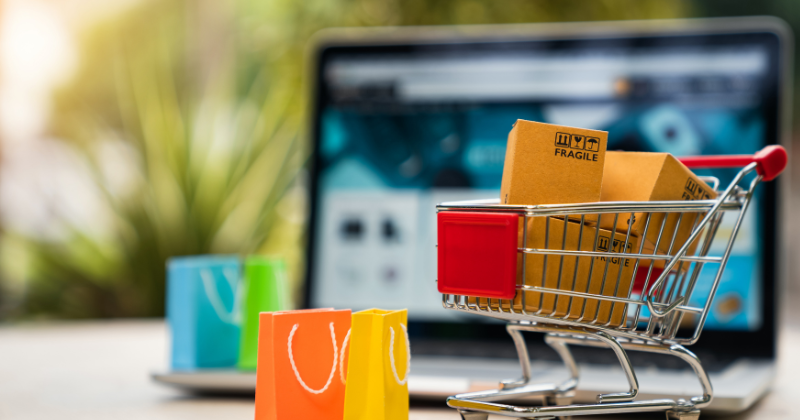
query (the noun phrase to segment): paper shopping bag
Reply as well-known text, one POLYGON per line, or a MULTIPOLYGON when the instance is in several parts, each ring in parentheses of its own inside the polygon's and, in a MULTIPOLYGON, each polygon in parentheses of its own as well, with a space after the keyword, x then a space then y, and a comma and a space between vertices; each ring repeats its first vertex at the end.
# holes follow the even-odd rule
POLYGON ((371 309, 353 314, 351 332, 349 338, 349 349, 347 359, 347 369, 344 420, 407 420, 409 416, 409 398, 407 382, 410 369, 410 351, 407 330, 407 310, 391 311, 376 309, 371 309))
POLYGON ((172 344, 172 368, 176 370, 191 370, 199 368, 214 368, 235 366, 237 362, 240 336, 238 298, 239 270, 240 264, 238 256, 223 256, 205 255, 174 258, 169 260, 167 274, 167 319, 171 334, 172 344))
POLYGON ((241 338, 237 367, 242 370, 256 370, 258 341, 259 316, 260 312, 271 312, 291 309, 288 291, 286 265, 283 259, 260 256, 248 256, 244 264, 244 273, 242 281, 243 295, 241 338))
POLYGON ((260 314, 257 370, 255 420, 288 420, 303 419, 326 420, 342 420, 345 390, 342 357, 343 345, 351 323, 351 310, 334 310, 329 308, 265 313, 260 314))

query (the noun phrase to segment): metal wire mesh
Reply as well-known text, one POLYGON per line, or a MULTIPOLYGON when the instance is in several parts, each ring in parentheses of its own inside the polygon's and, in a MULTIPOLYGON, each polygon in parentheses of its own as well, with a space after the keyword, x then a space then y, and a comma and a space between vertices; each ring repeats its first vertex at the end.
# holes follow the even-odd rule
MULTIPOLYGON (((627 202, 534 206, 513 206, 474 202, 446 203, 436 207, 438 211, 515 212, 521 216, 517 292, 514 299, 494 299, 444 294, 442 303, 446 308, 511 320, 567 325, 605 330, 615 335, 637 339, 691 344, 698 339, 742 216, 750 200, 757 178, 747 191, 733 185, 717 200, 662 202, 627 202), (712 293, 707 296, 695 296, 697 282, 701 279, 713 278, 712 293), (733 217, 735 228, 722 232, 719 227, 726 213, 733 217), (653 309, 665 315, 654 314, 647 306, 648 295, 653 309), (612 229, 600 228, 610 220, 612 229), (722 250, 710 256, 712 248, 722 250), (640 230, 633 229, 638 220, 640 230), (619 222, 628 229, 619 229, 619 222)), ((710 180, 716 190, 718 182, 710 180)))

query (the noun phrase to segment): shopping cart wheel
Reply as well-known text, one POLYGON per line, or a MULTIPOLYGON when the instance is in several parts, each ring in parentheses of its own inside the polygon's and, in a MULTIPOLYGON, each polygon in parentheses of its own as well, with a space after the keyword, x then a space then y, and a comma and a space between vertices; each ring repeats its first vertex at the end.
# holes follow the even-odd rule
POLYGON ((546 405, 551 406, 562 406, 571 405, 575 394, 573 390, 572 392, 562 393, 557 393, 554 395, 546 397, 546 405))
MULTIPOLYGON (((558 392, 553 395, 550 395, 545 398, 544 402, 546 406, 567 406, 572 405, 575 394, 574 390, 567 392, 558 392)), ((562 416, 556 418, 559 420, 572 420, 574 416, 562 416)), ((538 420, 542 420, 541 416, 538 420)))
POLYGON ((459 414, 461 415, 462 420, 488 420, 488 413, 476 412, 473 411, 459 410, 459 414))
POLYGON ((700 409, 693 409, 691 410, 670 410, 666 411, 667 420, 698 420, 700 415, 700 409))

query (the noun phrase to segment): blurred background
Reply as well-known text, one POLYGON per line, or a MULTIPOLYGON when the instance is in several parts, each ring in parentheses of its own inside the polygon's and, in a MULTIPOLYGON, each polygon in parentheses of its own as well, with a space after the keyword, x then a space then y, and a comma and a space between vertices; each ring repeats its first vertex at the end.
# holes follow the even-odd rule
MULTIPOLYGON (((775 15, 785 20, 797 33, 800 26, 800 4, 790 0, 747 2, 669 0, 504 0, 310 0, 306 1, 268 0, 3 0, 0 5, 0 319, 128 317, 163 316, 165 261, 172 256, 209 253, 262 254, 279 255, 288 260, 294 299, 300 301, 306 203, 306 176, 303 171, 310 152, 305 131, 305 48, 311 36, 320 29, 337 26, 435 25, 650 19, 752 15, 775 15)), ((798 263, 790 268, 793 291, 800 290, 798 263)), ((791 256, 799 253, 792 238, 791 256)))

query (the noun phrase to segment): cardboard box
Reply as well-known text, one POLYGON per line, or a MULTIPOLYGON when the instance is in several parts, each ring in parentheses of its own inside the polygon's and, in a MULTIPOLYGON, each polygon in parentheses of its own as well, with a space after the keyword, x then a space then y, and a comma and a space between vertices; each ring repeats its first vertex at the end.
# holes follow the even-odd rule
MULTIPOLYGON (((544 278, 544 287, 627 298, 633 278, 635 259, 595 257, 546 256, 539 254, 526 254, 524 285, 541 286, 544 278)), ((597 228, 585 225, 581 231, 579 222, 569 221, 565 224, 564 219, 550 218, 549 228, 545 217, 535 217, 528 220, 528 248, 578 250, 603 252, 609 251, 631 253, 638 248, 638 238, 632 235, 625 245, 625 234, 597 228), (597 240, 595 248, 595 235, 597 240)), ((610 322, 610 326, 618 326, 624 321, 624 305, 605 301, 528 291, 525 300, 527 312, 535 312, 542 308, 542 313, 575 320, 594 321, 601 325, 610 322)), ((518 293, 515 299, 515 307, 522 308, 522 294, 518 293)), ((518 264, 519 278, 522 279, 522 264, 518 264)))
MULTIPOLYGON (((717 195, 710 186, 703 182, 684 165, 668 153, 624 152, 609 151, 606 156, 600 201, 646 201, 697 200, 714 199, 717 195)), ((645 234, 646 213, 635 213, 633 219, 630 233, 644 239, 643 253, 658 253, 664 255, 673 255, 686 242, 694 227, 703 217, 704 213, 677 213, 667 214, 665 223, 665 213, 653 213, 650 218, 650 224, 645 234), (664 231, 656 251, 656 244, 660 229, 664 231), (675 234, 674 243, 670 250, 670 241, 675 234)), ((614 215, 602 215, 598 226, 603 229, 615 229, 619 232, 627 232, 630 214, 620 214, 614 227, 614 215)), ((695 240, 686 255, 693 255, 699 241, 695 240)), ((665 266, 664 261, 660 260, 654 264, 658 268, 665 266)), ((641 264, 646 268, 650 260, 642 260, 641 264)))
POLYGON ((607 141, 607 132, 548 124, 518 119, 509 133, 501 187, 501 203, 516 205, 529 205, 595 202, 600 200, 601 186, 607 141))
MULTIPOLYGON (((519 257, 517 267, 519 284, 523 284, 522 258, 525 258, 525 269, 524 284, 531 286, 543 286, 549 288, 620 297, 628 297, 634 273, 635 259, 596 257, 578 257, 535 254, 529 254, 519 257)), ((631 236, 629 242, 625 245, 625 234, 604 230, 585 225, 580 229, 580 222, 568 221, 566 227, 563 219, 550 217, 549 225, 545 217, 536 217, 528 219, 528 235, 527 248, 576 250, 606 252, 611 244, 612 252, 633 252, 638 249, 638 238, 631 236), (597 235, 597 247, 593 246, 597 235)), ((621 325, 625 318, 625 305, 605 301, 530 291, 526 291, 525 307, 529 314, 540 314, 590 322, 596 320, 600 326, 607 323, 611 326, 621 325)), ((523 306, 523 292, 518 290, 514 300, 514 308, 519 311, 523 306)), ((479 302, 484 306, 488 304, 487 299, 481 298, 479 302)), ((497 309, 497 300, 492 300, 492 307, 497 309)), ((522 229, 520 229, 520 246, 522 246, 522 229)), ((468 301, 473 304, 478 300, 474 298, 468 301)))

